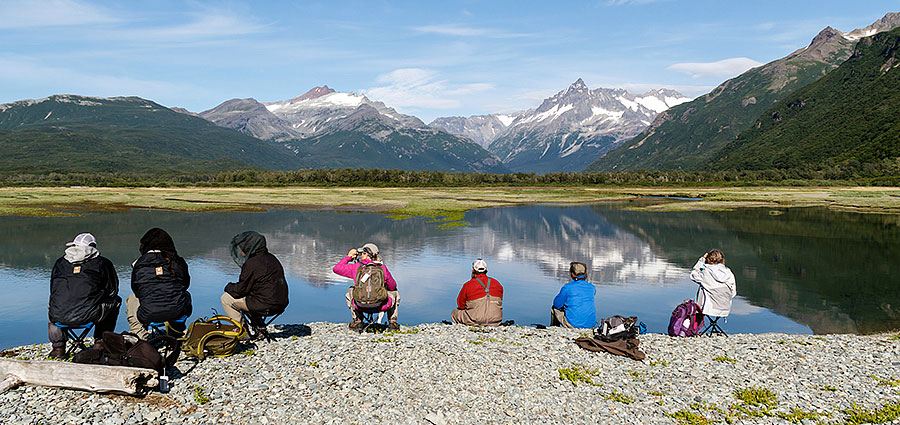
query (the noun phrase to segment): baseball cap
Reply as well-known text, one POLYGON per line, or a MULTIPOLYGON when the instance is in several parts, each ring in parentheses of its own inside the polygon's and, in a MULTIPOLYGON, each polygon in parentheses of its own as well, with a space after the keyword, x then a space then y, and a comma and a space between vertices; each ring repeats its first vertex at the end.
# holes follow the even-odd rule
POLYGON ((478 258, 473 263, 473 269, 475 272, 482 273, 486 272, 487 268, 487 265, 484 259, 478 258))
POLYGON ((367 243, 361 247, 356 250, 361 253, 367 250, 368 248, 368 250, 373 256, 378 255, 379 251, 377 246, 375 244, 371 243, 367 243))
POLYGON ((75 237, 73 241, 66 244, 66 246, 88 246, 92 244, 96 245, 96 239, 92 234, 88 233, 81 233, 75 237))

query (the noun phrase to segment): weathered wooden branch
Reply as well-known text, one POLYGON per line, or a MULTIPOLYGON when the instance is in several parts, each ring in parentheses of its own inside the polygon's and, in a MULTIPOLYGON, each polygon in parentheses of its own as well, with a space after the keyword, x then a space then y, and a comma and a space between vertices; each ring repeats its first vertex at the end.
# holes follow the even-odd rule
POLYGON ((34 385, 91 391, 96 392, 135 395, 141 394, 145 389, 158 385, 158 374, 155 370, 117 366, 94 365, 53 361, 26 361, 0 358, 0 394, 23 383, 34 385))

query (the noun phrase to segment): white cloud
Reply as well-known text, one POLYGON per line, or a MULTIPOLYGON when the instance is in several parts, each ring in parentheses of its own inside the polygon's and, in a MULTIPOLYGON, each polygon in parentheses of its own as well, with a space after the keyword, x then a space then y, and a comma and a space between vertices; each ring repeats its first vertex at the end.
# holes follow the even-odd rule
POLYGON ((412 27, 412 30, 423 33, 462 37, 478 37, 501 38, 514 38, 527 37, 529 34, 517 33, 513 33, 486 28, 480 28, 456 24, 442 24, 438 25, 427 25, 412 27))
POLYGON ((458 97, 481 92, 493 89, 494 85, 487 83, 452 84, 439 78, 439 73, 433 70, 418 68, 402 68, 377 76, 376 81, 379 86, 360 91, 372 99, 381 101, 390 106, 408 110, 413 109, 450 109, 460 107, 462 103, 458 97))
POLYGON ((116 23, 122 21, 107 10, 76 0, 60 0, 40 1, 20 0, 6 1, 0 2, 0 29, 18 29, 42 27, 89 25, 116 23))
MULTIPOLYGON (((195 87, 185 84, 132 78, 106 74, 77 71, 60 67, 54 67, 37 64, 27 60, 0 57, 0 69, 5 70, 0 75, 0 86, 35 87, 34 92, 42 92, 42 95, 59 94, 73 94, 108 97, 133 95, 160 102, 170 101, 187 102, 196 97, 207 96, 211 94, 195 87)), ((20 100, 18 99, 7 99, 2 102, 20 100)), ((166 106, 177 106, 170 104, 166 106)))
POLYGON ((122 32, 125 37, 146 40, 179 40, 177 41, 204 39, 214 39, 224 37, 247 35, 261 33, 267 30, 266 26, 252 21, 243 16, 224 12, 205 11, 193 15, 193 20, 183 24, 164 27, 158 27, 146 29, 138 29, 122 32))
POLYGON ((734 58, 726 59, 714 62, 681 63, 670 65, 667 69, 684 73, 691 74, 693 78, 710 77, 730 77, 738 75, 754 67, 762 65, 761 63, 745 57, 734 58))

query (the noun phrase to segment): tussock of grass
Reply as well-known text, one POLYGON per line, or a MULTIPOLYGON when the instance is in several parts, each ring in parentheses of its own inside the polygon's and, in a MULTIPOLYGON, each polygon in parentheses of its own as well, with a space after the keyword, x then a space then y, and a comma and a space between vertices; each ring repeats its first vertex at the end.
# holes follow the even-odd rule
POLYGON ((576 387, 580 381, 594 386, 601 386, 602 384, 594 381, 593 378, 599 375, 599 370, 595 368, 589 368, 584 365, 576 364, 569 368, 558 369, 559 377, 560 380, 568 380, 576 387))
POLYGON ((796 408, 792 408, 790 413, 780 412, 775 415, 790 422, 795 424, 799 424, 806 420, 810 420, 815 421, 824 415, 816 412, 806 411, 796 408))
POLYGON ((672 413, 666 413, 666 415, 675 420, 679 423, 685 425, 711 425, 713 421, 697 413, 692 412, 688 410, 683 409, 672 413))
POLYGON ((715 357, 712 359, 714 360, 721 363, 725 363, 736 364, 737 360, 733 358, 730 357, 726 354, 727 355, 723 355, 715 357))
POLYGON ((879 386, 886 386, 895 387, 900 385, 900 380, 892 377, 888 378, 882 378, 872 375, 870 375, 873 379, 877 381, 879 386))
POLYGON ((626 395, 614 390, 615 391, 604 397, 608 400, 614 401, 625 404, 633 404, 636 400, 632 397, 626 395))
POLYGON ((194 394, 193 392, 194 399, 198 404, 203 405, 209 402, 210 400, 203 389, 203 388, 196 384, 194 387, 194 394))
POLYGON ((751 387, 733 391, 733 396, 738 400, 749 406, 765 406, 771 408, 778 406, 777 394, 770 389, 762 387, 751 387))
POLYGON ((844 424, 877 424, 892 421, 900 417, 900 402, 887 402, 881 406, 871 410, 862 408, 854 404, 851 408, 843 411, 847 415, 844 419, 844 424))

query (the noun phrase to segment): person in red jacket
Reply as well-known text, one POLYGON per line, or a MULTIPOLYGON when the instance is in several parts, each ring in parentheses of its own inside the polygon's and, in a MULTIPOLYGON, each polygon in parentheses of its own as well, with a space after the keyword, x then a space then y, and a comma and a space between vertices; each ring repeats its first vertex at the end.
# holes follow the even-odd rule
POLYGON ((503 288, 498 280, 486 276, 487 268, 486 262, 481 258, 474 260, 470 280, 463 285, 457 299, 457 308, 451 312, 451 319, 456 323, 472 326, 497 326, 501 324, 503 315, 502 306, 503 288))

